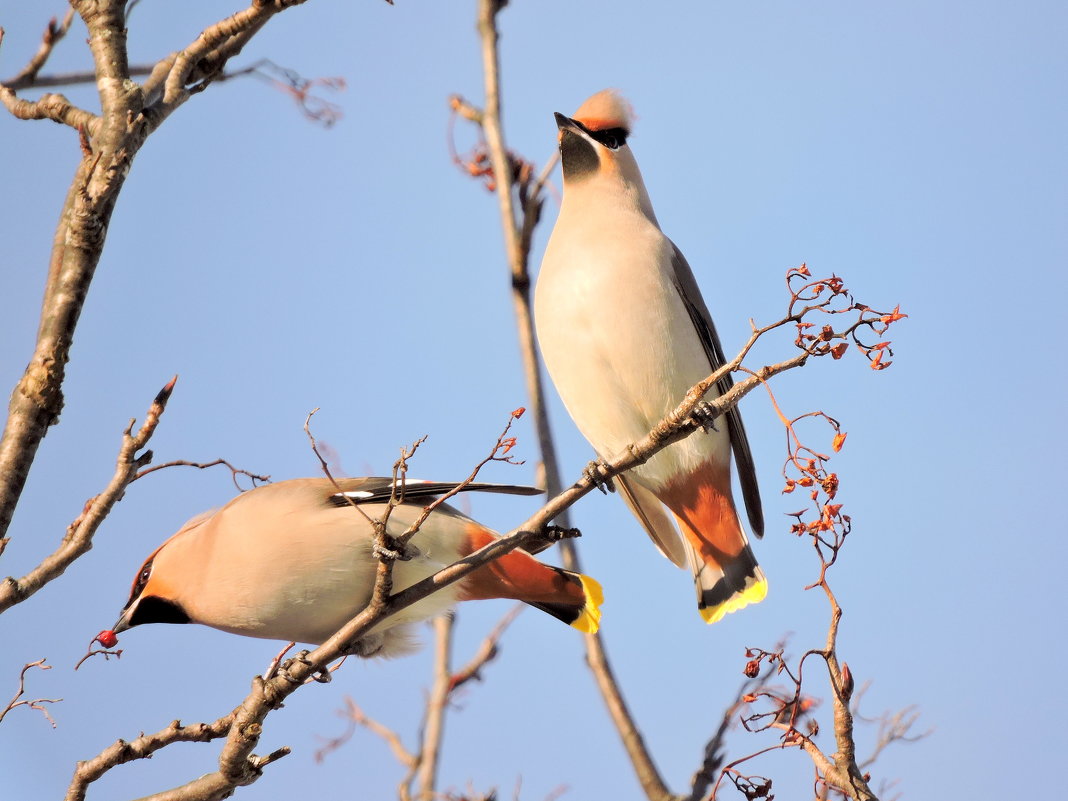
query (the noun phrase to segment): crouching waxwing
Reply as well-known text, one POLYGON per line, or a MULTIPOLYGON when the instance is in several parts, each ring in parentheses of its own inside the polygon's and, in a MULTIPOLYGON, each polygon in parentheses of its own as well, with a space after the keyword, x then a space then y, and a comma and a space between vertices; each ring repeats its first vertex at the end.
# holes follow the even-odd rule
MULTIPOLYGON (((148 557, 136 575, 129 599, 112 632, 103 632, 113 644, 114 634, 145 623, 198 623, 245 636, 321 644, 369 604, 378 560, 372 553, 372 519, 381 517, 394 485, 391 478, 319 479, 287 480, 246 491, 219 509, 192 519, 148 557), (349 505, 348 498, 362 507, 367 517, 349 505)), ((351 650, 363 656, 400 654, 411 648, 406 625, 440 614, 458 601, 497 598, 522 600, 587 633, 598 630, 602 589, 594 579, 541 563, 522 550, 515 550, 389 617, 363 637, 351 650)), ((431 514, 407 545, 407 559, 393 563, 394 592, 403 590, 493 541, 498 535, 444 503, 431 514)), ((457 484, 406 481, 402 503, 390 514, 387 531, 397 537, 420 516, 425 505, 457 484)), ((539 489, 473 483, 464 489, 535 495, 539 489)))
MULTIPOLYGON (((688 389, 726 362, 718 336, 689 265, 675 245, 661 231, 628 139, 632 126, 630 106, 615 92, 606 89, 585 101, 572 119, 556 113, 564 183, 562 206, 544 256, 536 286, 535 311, 537 334, 547 369, 572 419, 603 460, 619 456, 627 445, 643 437, 682 400, 688 389)), ((763 521, 755 471, 740 413, 735 407, 726 416, 725 426, 689 436, 616 479, 621 494, 664 555, 681 567, 688 563, 694 573, 700 615, 709 623, 766 596, 766 583, 739 521, 731 493, 731 450, 735 458, 752 531, 762 537, 763 521)), ((729 390, 733 383, 727 375, 709 395, 711 399, 729 390)))

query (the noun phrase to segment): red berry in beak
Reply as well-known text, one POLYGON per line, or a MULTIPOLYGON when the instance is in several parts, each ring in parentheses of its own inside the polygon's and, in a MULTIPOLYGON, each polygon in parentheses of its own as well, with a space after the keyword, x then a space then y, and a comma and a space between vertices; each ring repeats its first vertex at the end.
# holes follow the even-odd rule
POLYGON ((99 633, 95 639, 96 642, 98 642, 106 648, 113 648, 119 640, 113 630, 104 630, 99 633))

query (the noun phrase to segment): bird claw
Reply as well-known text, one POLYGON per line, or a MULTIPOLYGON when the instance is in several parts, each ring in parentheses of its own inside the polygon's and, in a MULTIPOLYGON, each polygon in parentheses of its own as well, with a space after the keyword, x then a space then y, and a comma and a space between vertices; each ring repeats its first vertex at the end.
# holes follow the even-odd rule
POLYGON ((696 404, 691 413, 691 418, 695 424, 707 432, 718 432, 719 430, 715 423, 715 418, 719 416, 717 410, 709 403, 702 400, 696 404))
POLYGON ((528 554, 535 555, 549 548, 562 540, 580 537, 582 532, 576 528, 567 528, 550 524, 543 527, 523 548, 528 554))
POLYGON ((300 651, 294 656, 284 662, 276 671, 276 675, 282 678, 292 684, 299 684, 302 682, 291 675, 288 669, 294 662, 305 664, 311 664, 307 658, 310 652, 306 649, 300 651))
POLYGON ((583 471, 583 475, 599 490, 604 494, 611 492, 615 493, 615 486, 611 476, 608 473, 609 467, 606 461, 602 459, 597 459, 589 462, 583 471))
POLYGON ((294 647, 296 643, 291 641, 288 645, 283 648, 272 660, 263 674, 263 680, 268 681, 276 675, 284 657, 290 649, 294 647))
POLYGON ((542 533, 543 538, 555 543, 565 539, 577 538, 581 536, 580 530, 576 528, 568 528, 550 524, 545 527, 542 533))

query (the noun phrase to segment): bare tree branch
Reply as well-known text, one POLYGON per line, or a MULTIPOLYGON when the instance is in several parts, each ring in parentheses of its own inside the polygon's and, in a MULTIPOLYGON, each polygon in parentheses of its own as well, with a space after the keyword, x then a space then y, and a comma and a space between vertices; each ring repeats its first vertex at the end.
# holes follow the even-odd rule
MULTIPOLYGON (((541 453, 547 496, 552 497, 561 489, 561 483, 555 447, 548 419, 534 332, 530 298, 529 254, 532 231, 540 216, 544 199, 542 193, 547 175, 531 183, 530 172, 521 188, 523 199, 521 220, 517 222, 514 198, 515 186, 513 163, 505 146, 501 120, 500 74, 496 15, 503 5, 499 0, 479 0, 477 28, 480 34, 484 76, 485 108, 478 117, 487 142, 496 188, 507 260, 511 275, 514 309, 526 383, 541 453)), ((566 528, 570 525, 566 517, 558 522, 566 528)))
POLYGON ((247 8, 205 29, 194 42, 175 55, 173 64, 164 84, 163 103, 169 106, 181 105, 191 92, 201 91, 217 76, 230 58, 240 53, 243 47, 266 23, 272 16, 289 7, 303 4, 304 0, 260 0, 247 8), (196 82, 192 87, 188 85, 191 81, 196 82))
POLYGON ((207 742, 225 735, 233 723, 233 713, 210 724, 198 723, 183 726, 178 720, 173 721, 169 726, 153 734, 142 734, 131 741, 119 740, 92 759, 77 763, 72 781, 64 801, 83 801, 89 785, 113 767, 131 761, 149 757, 157 751, 175 742, 207 742))
MULTIPOLYGON (((260 59, 247 66, 231 70, 223 70, 213 77, 213 82, 220 83, 248 76, 259 78, 277 91, 291 98, 308 119, 328 127, 342 118, 342 108, 314 93, 315 88, 341 90, 345 88, 344 78, 305 78, 296 71, 279 65, 268 59, 260 59)), ((58 100, 43 98, 35 103, 16 98, 13 93, 31 88, 50 88, 95 83, 97 77, 94 71, 83 70, 26 77, 17 76, 0 84, 0 98, 15 116, 25 119, 49 118, 61 123, 92 127, 98 124, 96 115, 80 109, 65 110, 58 100), (88 115, 81 118, 77 114, 88 115)), ((152 76, 161 68, 166 75, 172 66, 167 60, 155 65, 129 65, 128 72, 131 77, 152 76)), ((152 98, 151 92, 145 91, 146 100, 152 98)), ((63 97, 46 94, 46 98, 63 97)))
MULTIPOLYGON (((555 445, 550 428, 533 325, 529 257, 533 231, 540 217, 543 201, 542 190, 555 160, 550 160, 539 178, 529 188, 522 186, 522 221, 517 223, 513 200, 514 175, 504 142, 501 119, 500 72, 496 15, 504 5, 496 0, 480 0, 478 8, 478 29, 480 33, 486 98, 484 111, 467 118, 477 120, 485 134, 496 185, 507 259, 512 277, 513 303, 528 393, 541 453, 545 486, 549 497, 556 497, 562 488, 555 445)), ((674 797, 664 782, 617 682, 601 634, 585 634, 586 659, 643 789, 650 801, 668 801, 674 797)), ((579 570, 578 554, 572 543, 566 542, 561 545, 564 564, 570 570, 579 570)), ((565 515, 556 517, 561 526, 570 527, 569 517, 565 515)))
POLYGON ((435 633, 435 649, 432 687, 426 705, 420 747, 413 777, 409 773, 409 784, 412 777, 416 780, 416 798, 420 801, 434 801, 439 761, 444 735, 446 711, 452 689, 451 672, 454 619, 452 615, 447 614, 436 617, 432 623, 435 633))
MULTIPOLYGON (((42 438, 58 420, 63 404, 62 385, 74 332, 105 241, 113 210, 132 161, 144 141, 182 102, 220 76, 227 63, 272 16, 304 0, 252 0, 249 8, 206 29, 189 48, 157 64, 144 88, 132 81, 128 61, 124 3, 119 0, 71 0, 71 7, 86 23, 101 106, 100 116, 74 107, 60 95, 45 95, 36 102, 19 99, 9 87, 0 86, 0 100, 19 117, 55 119, 78 130, 84 153, 69 190, 56 228, 35 348, 24 374, 13 391, 6 423, 0 442, 0 538, 3 542, 42 438), (166 102, 151 97, 152 83, 167 80, 171 93, 166 102)), ((39 70, 50 49, 29 65, 39 70)))
MULTIPOLYGON (((84 13, 97 72, 103 111, 103 119, 91 121, 71 119, 68 123, 80 127, 95 140, 96 153, 85 153, 67 196, 56 233, 35 351, 23 376, 13 392, 7 422, 0 444, 0 536, 5 535, 38 447, 49 426, 57 422, 63 403, 61 390, 66 362, 78 318, 102 249, 115 198, 124 181, 128 163, 136 150, 126 133, 126 112, 139 112, 133 91, 124 86, 122 71, 126 63, 124 29, 121 4, 111 2, 92 6, 76 0, 72 7, 84 13)), ((8 105, 13 92, 0 88, 0 98, 8 105)))
POLYGON ((112 479, 101 493, 87 501, 80 516, 70 524, 59 548, 21 579, 9 577, 0 582, 0 612, 27 599, 42 587, 62 574, 73 561, 91 549, 93 536, 114 505, 120 500, 127 487, 135 480, 138 471, 152 460, 152 450, 141 452, 154 432, 177 380, 176 375, 158 394, 149 408, 144 421, 136 435, 132 435, 134 420, 130 421, 123 433, 115 470, 112 479))
POLYGON ((17 97, 9 87, 0 85, 0 100, 14 117, 24 120, 35 120, 48 119, 61 124, 67 125, 78 130, 84 130, 94 133, 98 130, 100 123, 99 117, 74 105, 63 95, 51 93, 42 95, 37 101, 28 101, 17 97))

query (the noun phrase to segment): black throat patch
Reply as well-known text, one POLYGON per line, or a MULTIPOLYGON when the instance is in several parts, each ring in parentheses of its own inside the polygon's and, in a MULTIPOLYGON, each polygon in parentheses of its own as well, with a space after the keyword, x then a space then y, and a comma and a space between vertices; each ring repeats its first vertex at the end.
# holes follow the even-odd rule
POLYGON ((563 171, 565 179, 571 181, 589 176, 596 172, 599 167, 599 157, 593 145, 578 133, 565 128, 561 132, 560 148, 563 171))
POLYGON ((152 623, 165 623, 182 624, 189 623, 190 619, 180 605, 175 602, 166 600, 155 596, 146 596, 141 599, 134 613, 128 622, 130 627, 152 623))

